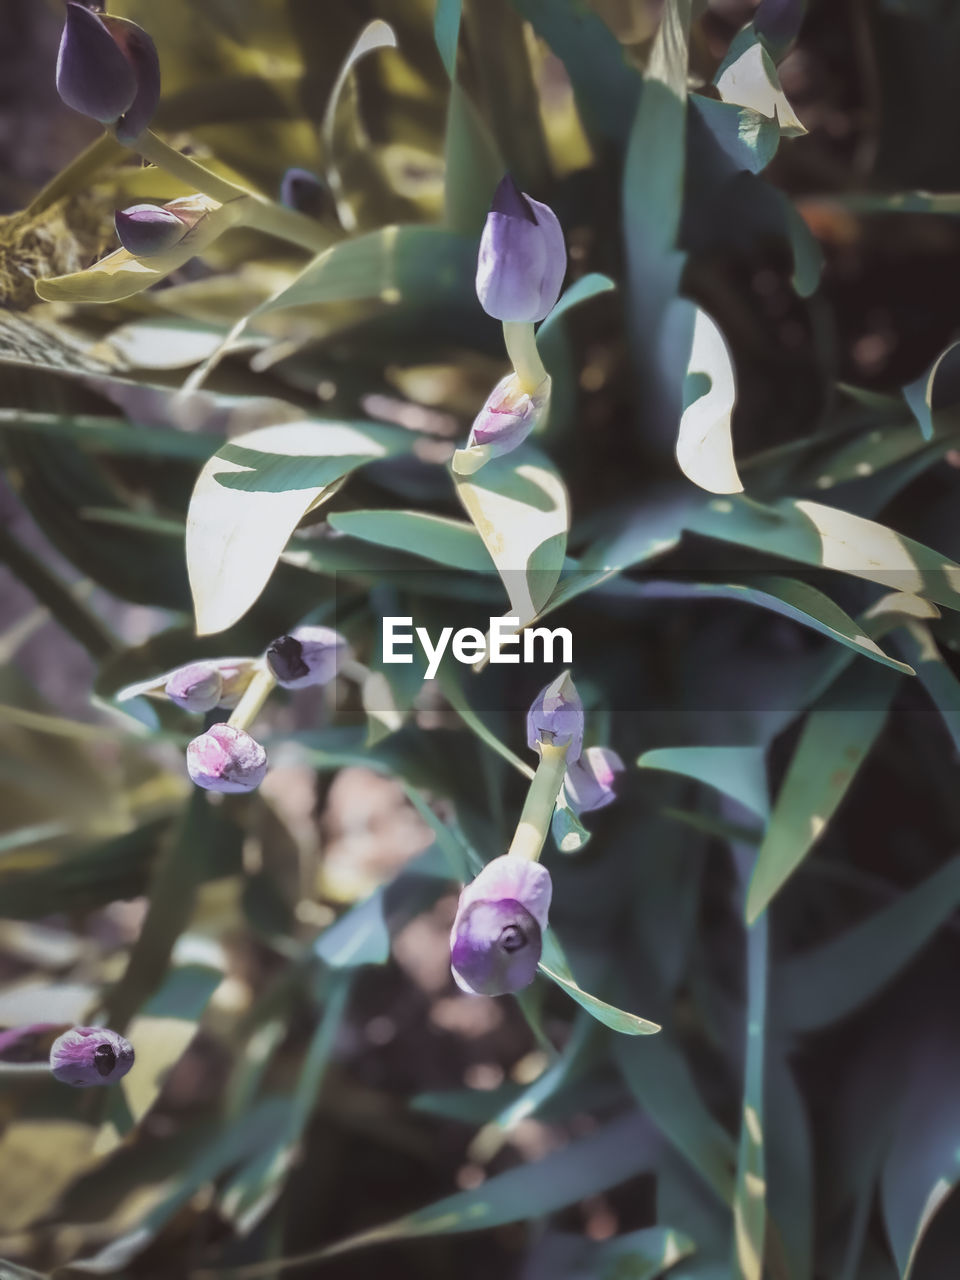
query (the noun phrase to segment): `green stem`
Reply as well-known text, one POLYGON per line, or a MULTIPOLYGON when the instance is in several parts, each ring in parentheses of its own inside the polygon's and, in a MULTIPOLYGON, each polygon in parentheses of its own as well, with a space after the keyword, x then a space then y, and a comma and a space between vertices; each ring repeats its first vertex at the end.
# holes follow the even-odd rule
POLYGON ((522 389, 527 395, 532 395, 548 377, 537 347, 534 326, 528 322, 503 322, 502 326, 507 353, 513 365, 522 389))
POLYGON ((236 707, 231 714, 227 723, 232 727, 247 731, 259 713, 276 684, 275 678, 267 666, 264 665, 257 669, 236 707))
POLYGON ((213 173, 203 165, 176 150, 151 131, 147 129, 129 145, 147 161, 220 203, 225 203, 242 198, 246 200, 243 223, 251 228, 287 241, 315 254, 327 249, 331 242, 329 234, 314 220, 295 210, 289 209, 213 173))
POLYGON ((533 861, 538 860, 549 829, 566 770, 566 756, 569 743, 561 747, 541 742, 541 759, 527 794, 524 806, 508 854, 528 858, 533 861))
POLYGON ((0 1078, 7 1076, 17 1076, 31 1078, 39 1078, 43 1076, 50 1076, 50 1064, 46 1061, 20 1063, 8 1062, 0 1062, 0 1078))

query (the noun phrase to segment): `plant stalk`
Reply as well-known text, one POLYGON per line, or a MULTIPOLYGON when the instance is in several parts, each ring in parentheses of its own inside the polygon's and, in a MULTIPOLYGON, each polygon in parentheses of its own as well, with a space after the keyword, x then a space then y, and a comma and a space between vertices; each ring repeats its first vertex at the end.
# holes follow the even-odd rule
POLYGON ((532 395, 548 377, 537 347, 534 326, 529 322, 503 322, 502 328, 508 355, 513 365, 522 390, 528 395, 532 395))
POLYGON ((541 758, 528 792, 514 836, 508 851, 509 855, 538 860, 551 825, 556 802, 562 786, 566 769, 566 757, 569 744, 558 746, 541 742, 541 758))
POLYGON ((236 707, 232 712, 227 722, 229 726, 247 731, 257 717, 270 694, 276 686, 276 679, 265 664, 257 669, 236 707))

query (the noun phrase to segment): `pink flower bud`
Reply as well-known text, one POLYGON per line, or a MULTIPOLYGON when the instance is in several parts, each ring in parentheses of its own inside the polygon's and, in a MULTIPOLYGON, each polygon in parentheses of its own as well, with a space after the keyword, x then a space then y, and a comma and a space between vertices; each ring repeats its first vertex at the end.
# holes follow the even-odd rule
POLYGON ((186 757, 188 773, 195 784, 203 789, 223 793, 242 793, 254 790, 262 782, 267 770, 267 757, 264 748, 245 731, 225 723, 214 724, 207 732, 193 739, 187 748, 186 757))
POLYGON ((177 669, 170 674, 163 689, 169 699, 187 711, 204 713, 213 709, 220 703, 223 692, 223 679, 218 669, 211 664, 195 663, 177 669))
POLYGON ((53 1075, 59 1082, 78 1087, 104 1086, 114 1084, 126 1074, 134 1064, 134 1049, 128 1041, 112 1030, 100 1027, 75 1027, 58 1037, 50 1051, 50 1067, 53 1075))

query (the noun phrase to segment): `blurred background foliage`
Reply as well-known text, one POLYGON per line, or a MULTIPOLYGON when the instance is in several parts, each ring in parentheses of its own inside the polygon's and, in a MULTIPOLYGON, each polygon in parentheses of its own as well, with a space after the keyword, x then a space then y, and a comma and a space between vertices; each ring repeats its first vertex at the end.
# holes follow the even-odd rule
POLYGON ((60 5, 3 0, 0 54, 0 455, 3 461, 0 909, 0 1025, 106 1020, 135 1043, 137 1068, 110 1093, 13 1082, 0 1094, 0 1233, 4 1276, 280 1274, 279 1258, 314 1251, 300 1274, 426 1276, 711 1280, 954 1280, 960 1256, 960 1033, 956 1016, 960 706, 957 306, 960 277, 960 117, 954 108, 960 9, 952 0, 810 0, 798 38, 777 67, 784 97, 761 118, 723 79, 733 51, 756 48, 746 0, 464 0, 463 6, 426 0, 127 0, 110 8, 146 26, 159 48, 165 93, 155 127, 171 143, 272 198, 291 164, 323 175, 319 226, 332 251, 316 263, 272 237, 233 228, 148 291, 91 296, 88 269, 110 248, 117 205, 186 194, 60 105, 53 86, 60 5), (552 921, 581 984, 664 1025, 655 1038, 618 1036, 544 983, 519 1002, 454 995, 446 953, 457 871, 504 851, 526 785, 491 741, 523 753, 522 713, 546 677, 521 667, 448 672, 438 688, 376 662, 381 615, 474 626, 507 602, 461 514, 446 463, 504 364, 501 335, 472 292, 476 242, 494 184, 507 166, 524 189, 557 209, 571 252, 568 285, 598 272, 614 283, 553 322, 541 345, 555 385, 541 465, 566 482, 573 519, 546 591, 553 622, 571 627, 591 741, 613 744, 631 768, 579 854, 546 853, 557 886, 552 921), (302 419, 349 422, 403 443, 353 474, 295 532, 262 594, 251 588, 225 628, 197 637, 183 539, 193 483, 226 437, 302 419), (260 793, 210 803, 186 782, 181 750, 195 729, 177 709, 114 701, 120 688, 194 657, 253 652, 303 618, 334 619, 372 670, 365 683, 272 703, 264 723, 274 768, 260 793), (705 374, 688 366, 679 295, 711 314, 730 347, 738 402, 722 419, 747 493, 715 498, 683 479, 674 458, 678 421, 705 374), (336 78, 365 24, 378 18, 397 40, 360 58, 330 110, 336 78), (460 536, 411 521, 409 512, 461 521, 460 536))

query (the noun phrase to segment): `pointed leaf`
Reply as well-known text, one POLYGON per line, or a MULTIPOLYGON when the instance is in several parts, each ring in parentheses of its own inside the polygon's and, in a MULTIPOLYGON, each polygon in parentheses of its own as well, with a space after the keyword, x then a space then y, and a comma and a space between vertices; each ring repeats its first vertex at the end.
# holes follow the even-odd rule
POLYGON ((735 493, 743 491, 733 454, 731 427, 732 412, 736 401, 736 385, 731 355, 720 329, 706 312, 682 300, 681 305, 694 313, 692 346, 687 368, 683 409, 676 446, 677 461, 684 474, 697 485, 713 493, 735 493))

